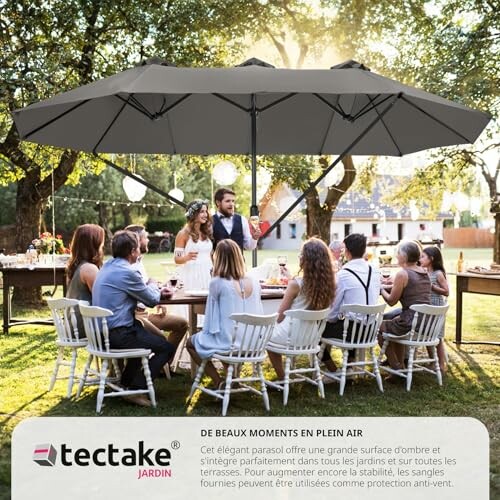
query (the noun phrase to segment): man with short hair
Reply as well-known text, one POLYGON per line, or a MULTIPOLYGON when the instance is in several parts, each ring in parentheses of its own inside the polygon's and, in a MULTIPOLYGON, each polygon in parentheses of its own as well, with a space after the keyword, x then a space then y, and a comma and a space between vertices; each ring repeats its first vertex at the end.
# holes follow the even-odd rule
POLYGON ((241 250, 252 250, 256 248, 257 242, 261 234, 260 228, 249 224, 247 219, 235 212, 235 193, 231 189, 225 188, 219 188, 214 195, 214 200, 217 208, 217 212, 213 217, 213 226, 214 248, 218 242, 224 239, 231 239, 237 243, 241 250))
MULTIPOLYGON (((146 312, 144 304, 138 303, 138 309, 136 313, 137 318, 144 324, 145 328, 152 332, 161 334, 162 330, 170 332, 167 340, 177 348, 188 329, 188 322, 182 317, 177 315, 167 314, 167 310, 166 306, 157 306, 158 313, 150 313, 146 312)), ((148 285, 157 284, 153 278, 148 278, 144 265, 142 261, 143 257, 148 251, 149 238, 144 226, 140 225, 129 225, 124 229, 136 233, 139 239, 139 245, 141 254, 132 266, 135 269, 139 271, 145 284, 148 285)))
MULTIPOLYGON (((367 238, 364 234, 353 233, 344 238, 344 254, 347 261, 336 275, 336 292, 334 301, 331 307, 323 337, 342 339, 344 319, 340 317, 340 309, 343 304, 376 305, 380 292, 380 274, 378 270, 370 265, 363 257, 366 251, 367 238)), ((323 360, 329 371, 336 371, 336 367, 327 350, 325 350, 323 360)), ((354 359, 354 351, 349 351, 350 360, 354 359)), ((348 340, 351 334, 348 330, 348 340)))
MULTIPOLYGON (((92 305, 110 309, 114 314, 108 318, 110 348, 115 349, 148 348, 152 350, 153 355, 149 360, 150 371, 153 378, 157 377, 164 365, 168 362, 175 352, 175 347, 164 338, 148 332, 134 316, 138 300, 151 307, 160 302, 161 298, 168 298, 172 292, 166 288, 159 290, 156 284, 146 285, 138 271, 133 266, 140 254, 139 241, 137 234, 130 231, 117 231, 113 237, 112 242, 112 251, 113 259, 108 260, 97 274, 92 291, 92 305)), ((126 387, 137 389, 143 389, 147 388, 145 377, 141 369, 141 359, 133 358, 128 359, 122 375, 121 383, 126 387)), ((142 395, 131 395, 124 398, 141 406, 151 406, 150 400, 142 395)))

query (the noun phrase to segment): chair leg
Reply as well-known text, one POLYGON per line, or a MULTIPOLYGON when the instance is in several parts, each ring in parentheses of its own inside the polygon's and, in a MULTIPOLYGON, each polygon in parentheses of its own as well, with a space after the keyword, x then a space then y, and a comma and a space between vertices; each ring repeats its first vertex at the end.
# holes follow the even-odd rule
POLYGON ((381 392, 384 392, 383 387, 382 378, 380 372, 379 366, 378 365, 378 361, 377 357, 375 353, 375 349, 373 347, 370 349, 372 358, 373 365, 373 369, 377 383, 378 387, 381 392))
POLYGON ((153 383, 151 376, 151 372, 149 366, 148 358, 145 356, 141 358, 141 359, 145 378, 151 403, 153 407, 156 407, 156 401, 154 388, 153 383))
POLYGON ((290 357, 286 355, 285 360, 285 364, 284 375, 285 373, 283 384, 283 405, 286 406, 288 401, 289 391, 290 369, 292 361, 290 357))
POLYGON ((347 363, 348 361, 348 352, 346 349, 342 349, 343 354, 342 369, 340 384, 339 392, 340 396, 343 396, 346 382, 347 363))
POLYGON ((101 411, 103 401, 104 397, 105 385, 107 371, 108 363, 108 359, 103 359, 102 361, 100 375, 99 388, 97 397, 96 408, 96 413, 100 413, 101 411))
POLYGON ((408 365, 406 379, 406 391, 410 391, 411 387, 413 372, 414 358, 416 353, 414 345, 409 348, 408 355, 408 365))
POLYGON ((77 356, 77 349, 73 347, 72 351, 70 367, 69 375, 68 379, 67 394, 66 396, 68 399, 71 398, 71 395, 74 382, 76 366, 77 356))
POLYGON ((207 359, 203 359, 202 362, 197 371, 196 376, 192 385, 190 393, 188 397, 188 402, 190 401, 195 392, 199 385, 204 372, 207 361, 207 359))
POLYGON ((435 346, 431 346, 431 349, 432 355, 434 362, 434 367, 439 387, 440 386, 442 386, 442 375, 438 358, 437 354, 437 350, 435 346))
POLYGON ((87 359, 81 379, 79 385, 76 396, 77 398, 81 396, 80 395, 82 391, 88 375, 93 358, 94 357, 90 354, 89 354, 87 359))
POLYGON ((261 363, 257 363, 256 366, 254 364, 254 369, 256 369, 259 378, 261 383, 261 390, 264 403, 264 404, 266 411, 270 411, 269 395, 268 394, 264 376, 262 365, 261 363))
POLYGON ((53 388, 57 379, 57 377, 60 365, 63 360, 64 350, 63 346, 58 348, 58 353, 55 366, 51 378, 49 385, 48 391, 51 391, 53 388))
POLYGON ((313 362, 314 372, 318 388, 320 398, 325 398, 324 386, 323 383, 318 359, 317 356, 313 356, 313 362))
POLYGON ((231 389, 232 380, 234 368, 234 364, 230 364, 227 369, 227 373, 225 381, 224 395, 222 405, 222 416, 226 416, 227 410, 229 404, 231 389))

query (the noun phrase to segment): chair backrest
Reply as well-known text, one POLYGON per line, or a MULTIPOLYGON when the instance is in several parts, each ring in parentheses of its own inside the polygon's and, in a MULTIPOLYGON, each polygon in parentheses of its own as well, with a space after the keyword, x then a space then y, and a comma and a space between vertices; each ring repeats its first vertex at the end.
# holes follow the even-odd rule
POLYGON ((80 308, 80 312, 82 317, 86 335, 88 340, 88 347, 96 351, 100 351, 109 352, 109 332, 106 317, 113 315, 113 312, 107 309, 95 306, 81 305, 80 308))
POLYGON ((343 341, 353 344, 364 345, 370 345, 376 342, 380 326, 383 319, 383 314, 386 304, 373 305, 346 304, 340 307, 340 312, 345 316, 343 328, 343 341), (350 330, 350 338, 347 337, 350 330))
POLYGON ((438 337, 444 326, 445 318, 449 305, 435 306, 426 304, 411 305, 410 308, 415 311, 409 338, 410 341, 427 343, 436 342, 438 337))
POLYGON ((278 316, 276 313, 269 315, 258 315, 243 313, 233 313, 230 317, 235 323, 232 334, 232 339, 230 353, 231 357, 256 357, 265 355, 265 348, 269 340, 278 316))
POLYGON ((77 307, 81 304, 88 304, 87 302, 74 299, 63 298, 59 299, 47 299, 47 303, 51 313, 59 341, 65 343, 85 340, 85 333, 78 330, 78 324, 76 312, 77 307))
POLYGON ((289 317, 290 321, 286 346, 288 349, 297 350, 305 350, 319 348, 320 339, 326 325, 326 320, 329 312, 329 308, 321 310, 308 310, 298 309, 285 311, 285 316, 289 317))

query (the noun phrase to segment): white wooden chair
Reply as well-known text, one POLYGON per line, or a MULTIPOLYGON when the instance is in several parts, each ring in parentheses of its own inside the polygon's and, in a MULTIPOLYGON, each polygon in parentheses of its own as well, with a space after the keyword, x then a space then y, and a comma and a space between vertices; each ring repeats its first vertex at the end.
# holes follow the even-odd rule
POLYGON ((324 399, 324 389, 318 359, 316 355, 320 349, 319 345, 322 333, 325 327, 329 309, 317 310, 287 310, 284 315, 290 318, 290 324, 286 344, 274 344, 270 341, 265 349, 271 352, 285 356, 284 380, 266 381, 267 385, 283 391, 283 405, 287 405, 289 393, 289 387, 290 383, 306 382, 318 387, 319 396, 324 399), (297 357, 303 355, 309 355, 309 367, 296 367, 295 362, 297 357), (306 375, 313 373, 314 379, 306 375))
POLYGON ((384 354, 390 341, 391 342, 404 345, 407 349, 408 355, 408 367, 400 370, 395 370, 388 366, 381 366, 382 369, 392 374, 406 378, 406 390, 410 392, 412 381, 413 373, 422 371, 434 374, 436 377, 439 385, 442 385, 442 377, 436 347, 440 340, 438 336, 444 326, 445 318, 449 305, 439 306, 435 306, 423 304, 409 306, 415 313, 410 331, 403 335, 398 336, 385 332, 382 333, 384 341, 380 354, 381 358, 384 354), (416 357, 418 348, 422 347, 429 348, 432 354, 430 358, 425 349, 425 356, 421 358, 416 357), (434 367, 427 367, 430 363, 434 367))
MULTIPOLYGON (((47 299, 47 303, 51 313, 57 335, 56 344, 58 347, 58 353, 55 366, 50 380, 49 391, 53 390, 56 380, 68 379, 67 392, 66 397, 70 399, 73 386, 77 381, 81 381, 82 377, 75 374, 78 350, 87 346, 87 340, 84 332, 79 332, 77 322, 76 309, 81 302, 75 299, 62 298, 60 299, 47 299), (69 376, 58 376, 60 366, 69 366, 69 376), (65 351, 71 350, 71 361, 65 360, 65 351)), ((88 303, 82 301, 81 303, 88 303)))
POLYGON ((342 349, 342 367, 336 372, 322 371, 324 376, 339 382, 339 394, 343 396, 347 377, 349 376, 368 375, 376 379, 379 390, 383 393, 383 387, 378 360, 375 351, 380 326, 382 321, 385 304, 377 305, 366 305, 344 304, 339 311, 345 316, 343 327, 343 339, 331 338, 321 338, 320 360, 326 346, 342 349), (348 350, 355 350, 357 355, 355 361, 348 361, 348 350), (366 350, 370 350, 371 360, 366 358, 366 350), (368 371, 367 366, 373 366, 373 371, 368 371))
POLYGON ((231 393, 249 391, 262 396, 266 411, 270 410, 269 400, 262 367, 262 363, 266 356, 266 345, 271 335, 277 318, 277 314, 267 315, 257 315, 242 313, 235 313, 229 317, 235 321, 232 337, 232 345, 229 351, 214 354, 212 358, 228 365, 223 388, 209 389, 200 384, 208 359, 204 359, 199 367, 188 398, 188 403, 197 389, 205 393, 222 400, 222 416, 226 415, 231 393), (246 376, 240 368, 243 363, 253 363, 252 373, 246 376), (260 382, 260 390, 249 384, 251 382, 260 382))
POLYGON ((79 305, 88 342, 87 349, 90 355, 85 366, 83 376, 79 386, 77 396, 79 396, 89 374, 99 376, 99 386, 96 407, 96 412, 100 413, 104 397, 121 397, 134 394, 148 394, 153 407, 156 406, 155 394, 148 361, 151 351, 150 349, 110 349, 108 327, 106 318, 114 314, 110 310, 94 306, 79 305), (147 389, 127 389, 118 384, 121 377, 121 372, 117 361, 130 358, 141 358, 142 364, 147 385, 147 389), (90 369, 93 358, 101 359, 101 367, 99 372, 90 369), (113 364, 115 376, 108 376, 109 361, 113 364), (105 392, 106 387, 112 390, 109 392, 105 392))

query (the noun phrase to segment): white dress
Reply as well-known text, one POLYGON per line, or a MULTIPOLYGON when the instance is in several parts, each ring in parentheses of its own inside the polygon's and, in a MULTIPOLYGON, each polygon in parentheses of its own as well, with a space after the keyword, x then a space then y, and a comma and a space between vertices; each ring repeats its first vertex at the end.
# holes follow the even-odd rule
POLYGON ((211 277, 211 272, 213 265, 211 257, 213 246, 212 241, 208 239, 204 240, 199 239, 196 243, 189 237, 185 247, 185 254, 194 251, 198 251, 197 259, 188 261, 181 267, 181 278, 183 282, 185 290, 208 290, 211 277))

